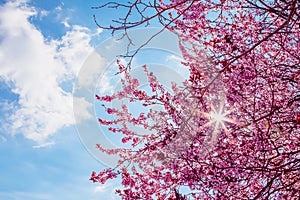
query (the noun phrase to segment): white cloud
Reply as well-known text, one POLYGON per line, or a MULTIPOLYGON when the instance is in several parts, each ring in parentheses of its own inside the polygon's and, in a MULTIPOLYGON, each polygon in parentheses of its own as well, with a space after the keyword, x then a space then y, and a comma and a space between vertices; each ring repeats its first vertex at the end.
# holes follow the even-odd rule
POLYGON ((67 28, 70 28, 71 26, 68 22, 69 18, 65 18, 61 23, 67 28))
POLYGON ((110 185, 107 184, 103 185, 99 185, 94 188, 94 193, 97 193, 106 191, 109 186, 110 185))
POLYGON ((74 107, 75 110, 76 108, 76 121, 77 123, 81 123, 85 121, 86 119, 90 119, 93 118, 93 114, 91 112, 93 108, 93 104, 86 100, 87 99, 82 98, 74 97, 73 101, 74 107), (77 114, 78 113, 80 114, 77 114))
POLYGON ((59 40, 46 40, 42 34, 34 25, 29 22, 30 17, 39 15, 35 8, 27 6, 25 0, 8 2, 0 7, 0 76, 6 82, 13 83, 12 91, 19 95, 18 108, 14 108, 9 118, 11 134, 21 133, 27 138, 33 140, 39 144, 35 147, 41 147, 46 144, 52 144, 48 139, 63 127, 74 124, 72 105, 72 94, 62 88, 62 84, 74 80, 82 64, 86 57, 93 49, 89 43, 95 33, 84 27, 75 25, 59 40))
POLYGON ((55 10, 58 11, 62 11, 62 6, 60 5, 56 7, 55 10))
POLYGON ((168 62, 169 61, 175 61, 182 62, 183 60, 183 58, 175 55, 170 55, 166 57, 166 61, 168 62))
POLYGON ((102 86, 98 89, 100 89, 100 93, 103 94, 105 94, 112 93, 114 88, 112 85, 112 82, 111 84, 110 79, 107 74, 103 74, 103 75, 100 80, 99 83, 100 86, 102 86))
POLYGON ((53 146, 55 143, 56 142, 47 142, 40 145, 36 145, 32 147, 37 149, 40 148, 41 148, 53 146))
POLYGON ((2 143, 5 143, 7 140, 4 136, 0 135, 0 139, 2 143))
POLYGON ((49 13, 49 11, 43 10, 41 11, 40 12, 40 16, 41 18, 48 15, 49 13))
POLYGON ((78 84, 77 86, 83 88, 81 87, 89 88, 93 89, 92 86, 95 86, 100 75, 102 75, 105 69, 104 68, 108 62, 95 51, 93 51, 85 61, 78 77, 78 84))

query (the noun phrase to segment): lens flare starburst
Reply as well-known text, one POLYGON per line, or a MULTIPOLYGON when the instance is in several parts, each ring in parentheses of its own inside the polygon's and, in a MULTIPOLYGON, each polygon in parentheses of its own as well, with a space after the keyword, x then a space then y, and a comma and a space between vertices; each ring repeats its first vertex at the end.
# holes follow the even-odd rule
POLYGON ((224 113, 212 113, 211 116, 212 120, 216 121, 218 123, 223 123, 226 118, 224 113))
POLYGON ((227 110, 224 108, 224 104, 223 104, 216 106, 216 107, 212 105, 210 111, 211 112, 198 112, 198 115, 206 118, 207 119, 207 123, 206 123, 200 127, 199 128, 199 129, 203 129, 209 127, 210 127, 211 132, 210 130, 208 134, 207 132, 207 142, 211 144, 212 146, 217 141, 218 135, 222 132, 220 131, 224 131, 228 138, 232 138, 229 133, 229 131, 227 127, 228 123, 236 124, 236 121, 230 118, 229 115, 233 111, 231 110, 227 110))

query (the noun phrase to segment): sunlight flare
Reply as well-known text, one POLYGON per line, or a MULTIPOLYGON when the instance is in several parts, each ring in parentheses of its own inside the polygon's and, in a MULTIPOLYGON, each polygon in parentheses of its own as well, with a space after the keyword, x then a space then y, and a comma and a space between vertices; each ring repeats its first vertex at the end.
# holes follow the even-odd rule
POLYGON ((226 118, 224 113, 212 113, 211 116, 212 120, 216 121, 218 123, 223 123, 224 122, 226 118))

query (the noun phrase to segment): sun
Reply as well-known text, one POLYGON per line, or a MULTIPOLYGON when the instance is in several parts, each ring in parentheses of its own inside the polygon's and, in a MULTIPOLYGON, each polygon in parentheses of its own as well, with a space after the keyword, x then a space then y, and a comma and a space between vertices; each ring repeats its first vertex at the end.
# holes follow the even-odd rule
POLYGON ((202 129, 209 126, 212 127, 212 132, 209 134, 210 136, 209 142, 213 145, 217 140, 218 136, 222 130, 223 130, 228 137, 230 137, 229 132, 230 132, 227 127, 227 123, 237 124, 236 123, 236 121, 230 118, 229 115, 234 110, 226 110, 225 106, 224 104, 220 104, 217 106, 211 105, 211 109, 210 112, 198 112, 198 116, 199 114, 203 116, 208 120, 207 123, 198 128, 202 129))
POLYGON ((233 113, 235 109, 233 108, 228 110, 225 102, 221 102, 218 104, 211 104, 210 106, 210 110, 207 112, 202 111, 198 108, 192 108, 191 111, 191 115, 197 119, 199 116, 201 119, 205 118, 206 122, 200 125, 195 124, 195 127, 191 126, 195 128, 195 133, 196 132, 204 132, 206 136, 206 142, 210 145, 215 145, 218 140, 219 134, 224 133, 231 143, 234 139, 231 134, 231 128, 230 124, 239 124, 239 122, 233 118, 232 113, 233 113))
POLYGON ((219 123, 224 123, 225 119, 226 121, 226 117, 225 113, 211 113, 211 119, 216 122, 219 123))
POLYGON ((210 119, 210 123, 214 123, 217 125, 215 126, 221 125, 223 127, 226 125, 224 124, 227 120, 227 122, 230 121, 226 116, 230 113, 230 111, 228 112, 229 111, 226 112, 224 108, 224 106, 222 103, 220 106, 219 104, 219 108, 218 112, 214 106, 211 107, 211 112, 209 114, 210 119))

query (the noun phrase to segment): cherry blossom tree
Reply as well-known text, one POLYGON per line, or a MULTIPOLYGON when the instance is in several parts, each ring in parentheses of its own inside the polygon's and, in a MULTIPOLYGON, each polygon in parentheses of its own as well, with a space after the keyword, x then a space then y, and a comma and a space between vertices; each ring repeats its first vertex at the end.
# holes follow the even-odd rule
MULTIPOLYGON (((99 173, 93 172, 90 180, 104 184, 109 179, 121 177, 124 188, 115 191, 124 199, 255 199, 300 199, 300 35, 300 2, 296 0, 174 0, 167 1, 161 0, 146 1, 137 0, 124 4, 112 1, 95 9, 113 8, 126 10, 123 18, 113 20, 111 26, 104 27, 95 20, 99 27, 114 31, 123 31, 125 38, 129 29, 150 24, 156 20, 162 25, 162 29, 167 29, 177 34, 185 66, 189 69, 190 75, 181 87, 173 83, 172 93, 165 89, 153 73, 148 70, 147 65, 143 66, 152 93, 139 89, 140 84, 138 80, 130 76, 130 60, 127 66, 118 62, 120 73, 124 73, 122 90, 110 96, 95 96, 99 101, 110 102, 119 99, 128 99, 130 103, 140 102, 145 108, 155 105, 163 106, 162 110, 149 109, 134 116, 125 104, 120 109, 103 106, 106 112, 114 116, 115 120, 99 119, 100 124, 107 126, 109 130, 123 135, 122 142, 130 144, 133 148, 105 149, 99 144, 99 150, 112 154, 121 154, 121 159, 115 169, 108 169, 99 173), (142 134, 131 127, 140 126, 147 130, 147 134, 142 134), (138 19, 131 19, 132 15, 141 17, 138 19), (130 166, 123 165, 130 161, 130 166), (181 188, 188 188, 183 193, 181 188)), ((125 57, 133 58, 142 47, 133 53, 128 52, 125 57)))

